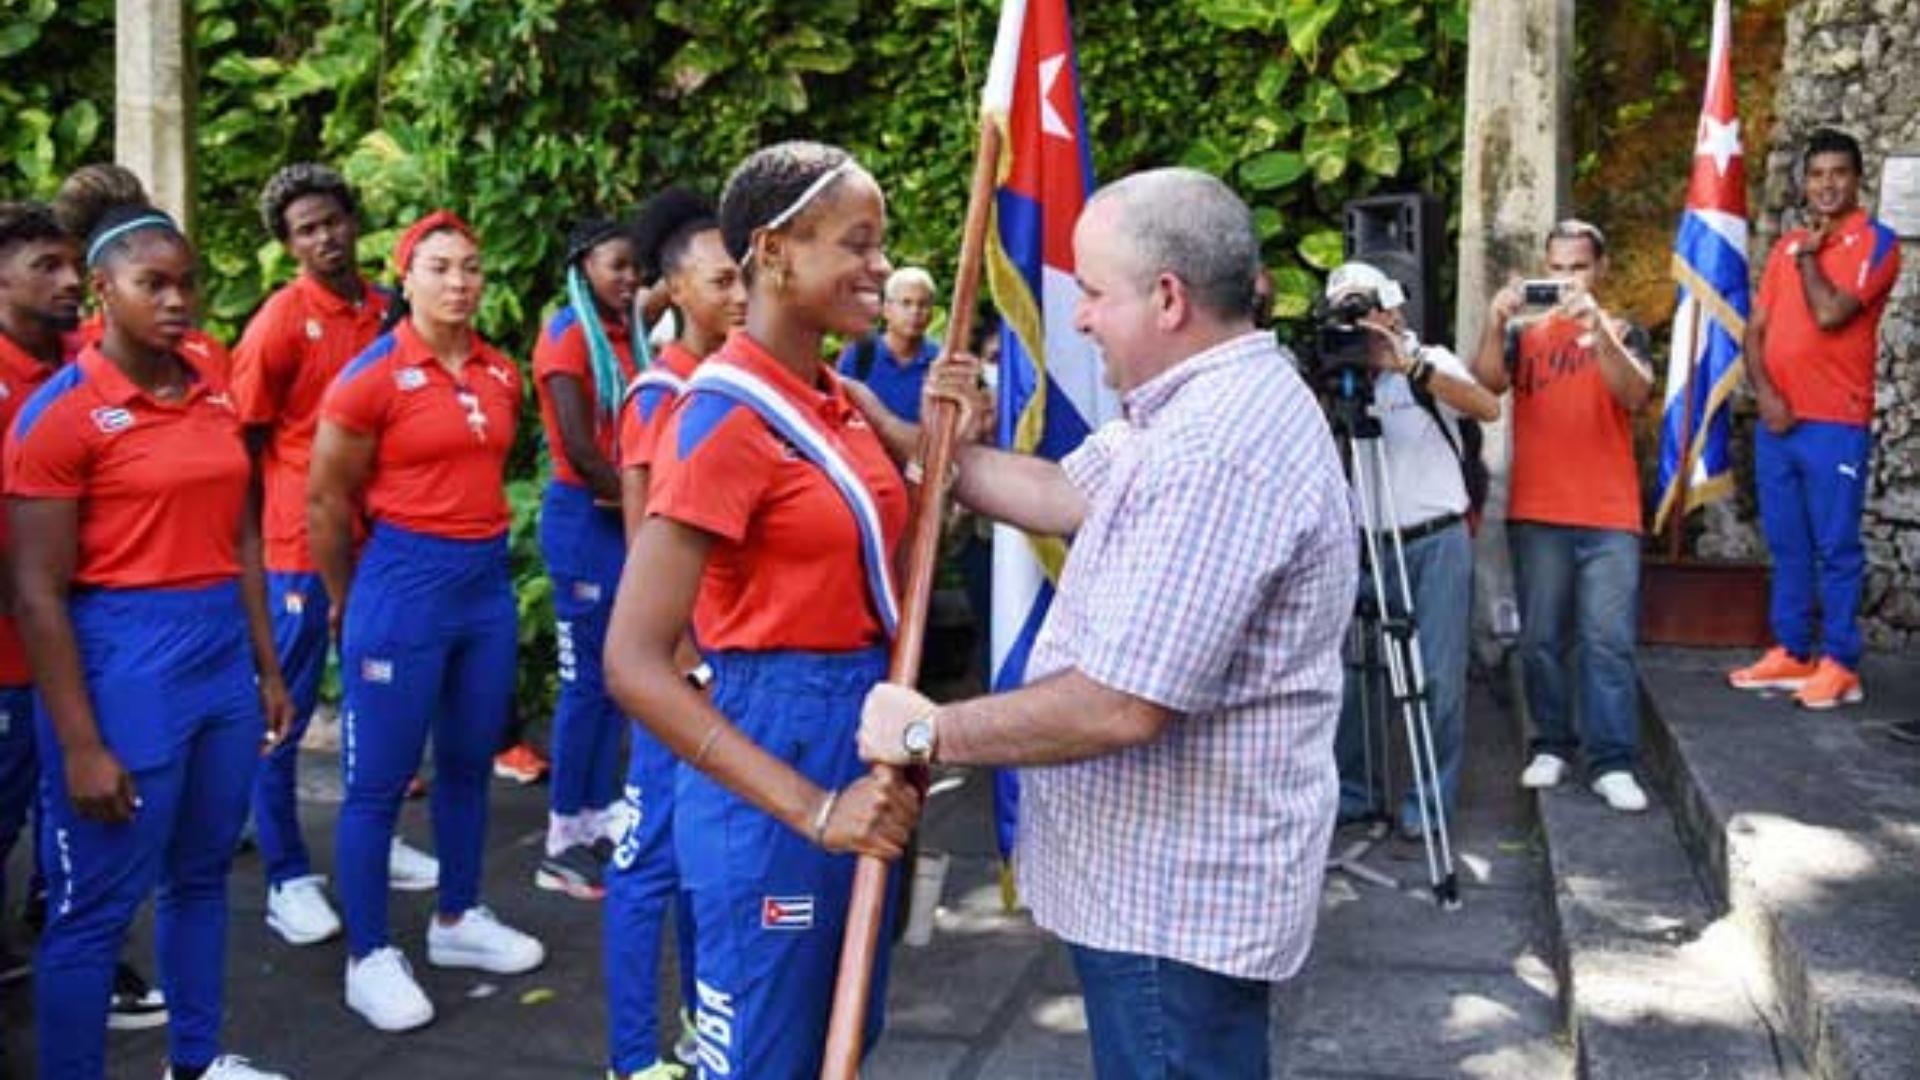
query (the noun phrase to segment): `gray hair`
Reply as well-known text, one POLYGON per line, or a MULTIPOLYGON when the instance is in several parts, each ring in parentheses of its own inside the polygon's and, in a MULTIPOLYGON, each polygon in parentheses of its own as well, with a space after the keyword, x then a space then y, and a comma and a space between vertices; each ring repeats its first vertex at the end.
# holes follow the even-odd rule
POLYGON ((920 266, 906 266, 893 271, 886 280, 884 288, 884 298, 889 301, 896 300, 904 289, 916 285, 924 289, 931 299, 935 294, 934 280, 930 272, 920 266))
POLYGON ((1261 268, 1259 242, 1248 206, 1220 179, 1196 169, 1175 167, 1136 173, 1103 187, 1088 202, 1113 201, 1119 213, 1120 228, 1131 244, 1146 280, 1165 271, 1185 283, 1196 305, 1216 316, 1229 319, 1249 318, 1255 313, 1255 282, 1261 268))

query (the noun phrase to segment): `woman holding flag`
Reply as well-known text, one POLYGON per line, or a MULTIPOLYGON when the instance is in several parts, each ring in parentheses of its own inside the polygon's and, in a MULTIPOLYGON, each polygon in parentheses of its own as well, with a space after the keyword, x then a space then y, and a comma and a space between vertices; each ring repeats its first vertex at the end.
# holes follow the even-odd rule
MULTIPOLYGON (((696 920, 699 1060, 708 1074, 772 1078, 817 1076, 856 852, 891 860, 901 855, 919 809, 919 793, 901 781, 866 774, 854 750, 861 699, 886 672, 886 646, 897 618, 890 563, 907 521, 907 489, 884 448, 822 358, 824 337, 866 334, 879 314, 886 275, 884 198, 874 178, 837 147, 795 141, 757 151, 736 169, 722 198, 719 225, 727 250, 744 266, 749 299, 745 325, 692 377, 657 446, 647 511, 630 553, 609 629, 607 679, 616 699, 685 762, 675 799, 675 840, 696 920), (712 699, 687 681, 675 653, 689 623, 713 670, 712 699)), ((873 1002, 884 1001, 884 963, 873 982, 873 1002)), ((880 1029, 878 1004, 869 1011, 868 1044, 880 1029)))
POLYGON ((613 463, 616 425, 624 388, 636 372, 635 341, 645 366, 645 334, 631 334, 627 319, 639 281, 632 238, 616 223, 598 218, 582 221, 570 234, 566 254, 566 304, 550 319, 533 352, 533 368, 553 474, 541 504, 540 545, 552 580, 560 686, 553 719, 549 823, 544 855, 535 876, 536 886, 582 899, 598 899, 604 894, 603 865, 611 850, 609 814, 616 796, 622 715, 607 695, 601 669, 607 616, 625 552, 620 512, 621 480, 613 463))
MULTIPOLYGON (((659 1059, 656 1026, 662 925, 670 906, 674 909, 682 1002, 681 1035, 673 1054, 690 1066, 696 1057, 691 1007, 697 996, 693 981, 696 963, 692 915, 673 848, 673 802, 677 760, 671 751, 642 727, 633 731, 614 852, 607 870, 603 954, 608 1003, 610 1072, 624 1080, 666 1080, 686 1074, 682 1067, 659 1059)), ((647 202, 634 226, 635 252, 645 278, 662 284, 675 314, 679 335, 660 350, 657 364, 634 379, 620 413, 622 503, 629 537, 644 519, 655 449, 676 400, 702 360, 745 320, 747 297, 737 262, 727 251, 710 201, 684 189, 670 188, 647 202)), ((682 667, 694 667, 698 656, 682 655, 682 667)))

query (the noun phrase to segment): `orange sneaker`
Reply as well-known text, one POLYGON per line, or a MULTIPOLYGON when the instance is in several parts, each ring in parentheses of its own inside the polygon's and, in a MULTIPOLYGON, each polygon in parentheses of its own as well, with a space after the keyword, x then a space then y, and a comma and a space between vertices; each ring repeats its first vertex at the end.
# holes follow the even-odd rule
POLYGON ((522 742, 495 756, 493 767, 494 776, 522 785, 529 785, 537 782, 550 770, 549 762, 530 745, 522 742))
POLYGON ((1816 673, 1818 666, 1814 662, 1798 660, 1782 646, 1774 646, 1757 662, 1729 673, 1728 682, 1734 688, 1744 690, 1782 690, 1799 691, 1816 673))
POLYGON ((1832 709, 1845 704, 1855 704, 1864 700, 1864 694, 1860 680, 1856 674, 1837 662, 1827 658, 1821 658, 1815 673, 1794 696, 1796 703, 1804 708, 1820 710, 1832 709))

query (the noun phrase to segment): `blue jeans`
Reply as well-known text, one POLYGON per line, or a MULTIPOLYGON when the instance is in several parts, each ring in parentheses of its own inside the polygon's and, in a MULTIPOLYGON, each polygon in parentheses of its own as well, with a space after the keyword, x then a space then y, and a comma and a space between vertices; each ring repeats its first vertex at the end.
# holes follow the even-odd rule
POLYGON ((1637 683, 1635 657, 1640 571, 1640 537, 1631 532, 1510 521, 1508 531, 1521 616, 1518 652, 1534 734, 1529 753, 1549 753, 1568 761, 1583 744, 1591 775, 1633 768, 1637 743, 1637 683), (1570 709, 1569 684, 1577 670, 1578 736, 1570 709))
POLYGON ((1096 949, 1068 943, 1085 1000, 1096 1076, 1102 1080, 1262 1080, 1269 1075, 1269 983, 1211 972, 1170 959, 1096 949))
POLYGON ((1760 428, 1756 435, 1756 480, 1762 525, 1773 562, 1770 613, 1771 628, 1777 643, 1802 660, 1814 656, 1815 605, 1818 601, 1821 652, 1850 669, 1857 669, 1863 646, 1856 622, 1865 564, 1861 530, 1871 440, 1868 428, 1827 422, 1800 422, 1782 436, 1760 428))
MULTIPOLYGON (((1464 522, 1406 543, 1405 556, 1419 634, 1421 664, 1426 682, 1429 719, 1437 762, 1438 788, 1450 820, 1457 798, 1462 758, 1473 568, 1472 543, 1464 522)), ((1341 777, 1340 816, 1344 819, 1367 816, 1377 809, 1368 790, 1366 732, 1360 702, 1360 679, 1347 678, 1335 748, 1341 777)), ((1381 550, 1384 583, 1393 613, 1399 614, 1399 569, 1384 543, 1381 550)), ((1403 829, 1419 831, 1422 821, 1418 793, 1410 789, 1403 798, 1398 817, 1403 829)), ((1386 738, 1404 739, 1398 713, 1390 710, 1386 738)), ((1373 590, 1370 574, 1360 579, 1361 598, 1371 598, 1373 590)), ((1374 746, 1372 753, 1382 754, 1387 747, 1374 746)))

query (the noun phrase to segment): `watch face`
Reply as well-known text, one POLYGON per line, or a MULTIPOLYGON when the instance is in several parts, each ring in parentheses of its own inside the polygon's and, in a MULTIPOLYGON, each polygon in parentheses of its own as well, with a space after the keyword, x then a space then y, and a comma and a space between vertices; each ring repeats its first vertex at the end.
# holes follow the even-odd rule
POLYGON ((903 733, 903 743, 907 753, 918 756, 924 756, 931 750, 932 732, 931 727, 925 720, 918 720, 908 724, 903 733))

